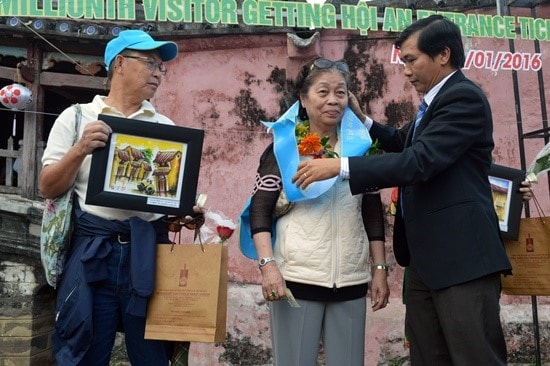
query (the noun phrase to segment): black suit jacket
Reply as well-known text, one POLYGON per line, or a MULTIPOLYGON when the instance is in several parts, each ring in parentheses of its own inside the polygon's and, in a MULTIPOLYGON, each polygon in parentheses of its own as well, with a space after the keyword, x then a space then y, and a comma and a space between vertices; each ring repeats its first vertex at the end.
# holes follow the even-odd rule
POLYGON ((350 182, 352 193, 357 194, 374 187, 381 188, 399 186, 399 197, 394 229, 393 243, 395 256, 399 264, 415 269, 427 286, 434 289, 440 289, 498 272, 509 272, 511 268, 500 235, 498 220, 494 209, 488 176, 494 144, 492 137, 492 117, 489 103, 481 90, 464 76, 461 71, 457 71, 444 85, 425 112, 413 140, 412 135, 413 121, 400 130, 374 122, 370 132, 372 137, 379 140, 385 153, 378 156, 349 158, 350 182))

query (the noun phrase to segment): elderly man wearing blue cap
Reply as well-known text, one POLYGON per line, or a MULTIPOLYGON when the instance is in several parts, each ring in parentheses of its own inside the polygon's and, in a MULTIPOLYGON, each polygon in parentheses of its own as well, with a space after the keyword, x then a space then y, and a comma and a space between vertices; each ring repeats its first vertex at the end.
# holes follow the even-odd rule
POLYGON ((138 119, 152 123, 174 124, 169 118, 157 112, 148 100, 153 97, 166 71, 165 62, 177 57, 178 48, 175 43, 155 40, 145 32, 137 30, 125 30, 107 44, 105 52, 105 61, 111 88, 107 96, 96 95, 91 103, 72 106, 63 111, 53 125, 42 160, 43 167, 40 176, 40 191, 45 198, 55 198, 75 186, 74 228, 69 252, 58 285, 53 349, 58 366, 79 365, 108 366, 117 330, 124 330, 127 352, 132 365, 168 365, 172 347, 171 342, 144 340, 145 315, 147 300, 153 291, 155 250, 156 243, 168 242, 167 225, 162 225, 162 215, 89 205, 85 203, 92 151, 105 146, 112 131, 108 125, 97 118, 100 113, 125 118, 138 119))

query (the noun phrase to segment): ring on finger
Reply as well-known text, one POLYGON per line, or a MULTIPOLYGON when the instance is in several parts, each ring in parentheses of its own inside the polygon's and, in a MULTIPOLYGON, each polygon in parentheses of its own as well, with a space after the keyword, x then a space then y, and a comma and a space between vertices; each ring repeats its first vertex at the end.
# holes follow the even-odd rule
POLYGON ((277 296, 277 292, 276 294, 275 290, 272 290, 269 296, 272 298, 278 297, 277 296))

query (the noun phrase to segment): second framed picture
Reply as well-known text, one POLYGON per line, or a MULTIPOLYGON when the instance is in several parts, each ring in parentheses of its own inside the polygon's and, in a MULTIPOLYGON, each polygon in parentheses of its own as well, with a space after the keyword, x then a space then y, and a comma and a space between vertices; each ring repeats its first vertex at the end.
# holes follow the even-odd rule
POLYGON ((489 181, 491 185, 494 206, 498 217, 501 234, 503 239, 517 240, 519 232, 519 228, 522 209, 522 195, 519 189, 521 183, 525 178, 525 173, 524 171, 500 165, 492 164, 489 175, 489 181))
POLYGON ((93 152, 86 200, 87 204, 180 216, 192 213, 192 208, 195 202, 204 134, 203 130, 155 123, 100 114, 97 118, 108 124, 113 130, 105 147, 93 152))

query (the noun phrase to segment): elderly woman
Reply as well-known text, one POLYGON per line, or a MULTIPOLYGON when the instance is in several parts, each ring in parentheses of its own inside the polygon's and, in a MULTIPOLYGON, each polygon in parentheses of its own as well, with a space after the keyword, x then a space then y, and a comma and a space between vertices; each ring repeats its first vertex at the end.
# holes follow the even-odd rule
POLYGON ((364 365, 366 298, 369 284, 373 312, 387 306, 389 294, 385 256, 383 211, 379 192, 353 196, 350 192, 349 184, 340 178, 325 182, 324 186, 312 191, 298 192, 287 176, 293 176, 300 159, 362 155, 368 152, 371 141, 366 129, 348 107, 349 68, 345 62, 319 58, 303 66, 295 83, 299 101, 278 121, 272 124, 274 143, 267 148, 261 157, 253 196, 250 201, 250 228, 262 276, 263 295, 270 303, 271 334, 276 365, 295 366, 316 365, 321 341, 328 365, 364 365), (292 203, 287 213, 279 217, 273 226, 273 218, 282 200, 283 192, 292 203))

